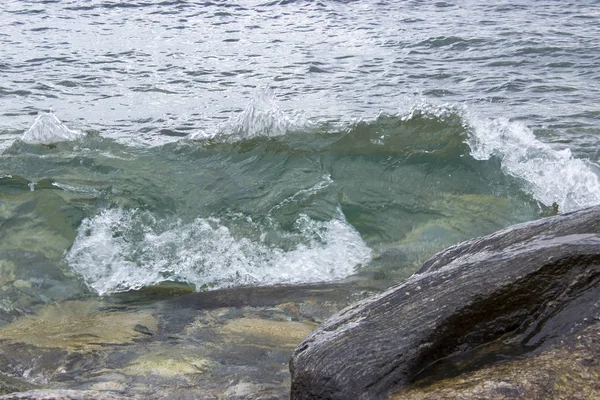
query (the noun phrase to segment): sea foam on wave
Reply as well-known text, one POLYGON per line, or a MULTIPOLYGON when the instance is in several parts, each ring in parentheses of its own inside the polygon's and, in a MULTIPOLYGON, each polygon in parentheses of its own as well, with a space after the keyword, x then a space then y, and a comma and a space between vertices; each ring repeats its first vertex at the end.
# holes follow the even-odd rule
POLYGON ((557 205, 561 213, 572 211, 600 203, 600 179, 594 171, 591 162, 574 157, 569 149, 557 150, 537 139, 531 129, 521 123, 502 118, 494 119, 486 119, 470 118, 469 123, 471 127, 467 141, 473 157, 478 160, 486 160, 497 156, 501 161, 502 169, 505 174, 521 179, 524 183, 524 190, 546 206, 557 205))
POLYGON ((96 216, 83 221, 73 245, 65 257, 70 268, 80 275, 90 288, 102 295, 114 292, 132 290, 166 281, 182 281, 195 285, 197 290, 244 285, 317 282, 341 279, 352 274, 358 265, 368 263, 371 258, 371 252, 358 233, 343 217, 325 222, 315 221, 302 214, 296 222, 296 232, 281 235, 297 235, 298 243, 292 248, 285 249, 265 242, 261 237, 245 237, 235 233, 218 218, 198 218, 192 222, 158 220, 149 212, 132 210, 108 209, 96 216))
POLYGON ((69 141, 73 141, 79 139, 83 134, 79 131, 70 129, 66 126, 57 118, 55 114, 50 112, 51 113, 40 113, 31 127, 22 134, 21 141, 32 144, 48 144, 69 141))
POLYGON ((561 213, 577 210, 600 203, 600 180, 595 170, 595 165, 589 161, 574 157, 569 149, 557 150, 536 138, 532 130, 522 123, 503 118, 481 118, 463 105, 437 104, 421 99, 409 107, 400 110, 403 120, 410 120, 424 114, 443 120, 447 120, 455 116, 460 116, 467 135, 466 142, 470 149, 470 155, 477 160, 488 160, 495 156, 500 160, 503 173, 521 180, 521 188, 541 203, 547 206, 557 205, 561 213))

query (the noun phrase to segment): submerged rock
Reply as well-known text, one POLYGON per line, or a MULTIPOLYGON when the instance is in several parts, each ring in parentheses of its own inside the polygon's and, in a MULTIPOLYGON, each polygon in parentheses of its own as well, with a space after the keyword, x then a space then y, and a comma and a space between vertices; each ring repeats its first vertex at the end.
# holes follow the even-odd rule
POLYGON ((65 301, 67 302, 45 306, 39 311, 38 315, 21 317, 12 323, 0 328, 0 342, 5 344, 12 343, 21 343, 39 347, 63 349, 69 351, 87 351, 101 348, 109 344, 126 344, 145 336, 135 328, 139 326, 151 331, 157 331, 157 321, 150 311, 117 313, 104 309, 102 302, 86 301, 65 301))
POLYGON ((3 374, 0 374, 0 395, 13 392, 24 391, 37 388, 36 386, 29 383, 25 381, 7 376, 3 374))
POLYGON ((296 399, 380 399, 405 386, 418 375, 440 360, 467 355, 460 368, 469 369, 494 361, 498 355, 526 353, 552 345, 563 335, 573 335, 589 326, 600 314, 600 206, 589 209, 516 226, 453 246, 431 258, 406 282, 343 310, 312 333, 297 347, 290 362, 292 377, 291 398, 296 399))
POLYGON ((98 391, 81 390, 33 390, 31 391, 15 393, 3 396, 0 396, 0 400, 119 400, 130 399, 130 397, 126 397, 111 393, 98 391))
POLYGON ((375 291, 355 290, 353 286, 340 284, 254 288, 249 287, 180 295, 173 299, 171 292, 183 293, 186 289, 175 286, 154 288, 150 294, 146 291, 123 293, 111 297, 71 300, 36 307, 30 313, 0 327, 0 394, 12 399, 58 399, 109 398, 120 396, 130 399, 156 400, 161 399, 227 400, 258 399, 270 400, 289 398, 290 381, 288 367, 289 355, 302 339, 322 321, 349 304, 375 291))
POLYGON ((85 214, 70 202, 68 193, 63 192, 46 180, 41 180, 35 183, 16 176, 8 178, 0 176, 0 326, 18 317, 31 314, 31 309, 40 304, 46 304, 78 296, 87 291, 79 279, 62 265, 63 252, 69 248, 77 233, 76 228, 85 214))

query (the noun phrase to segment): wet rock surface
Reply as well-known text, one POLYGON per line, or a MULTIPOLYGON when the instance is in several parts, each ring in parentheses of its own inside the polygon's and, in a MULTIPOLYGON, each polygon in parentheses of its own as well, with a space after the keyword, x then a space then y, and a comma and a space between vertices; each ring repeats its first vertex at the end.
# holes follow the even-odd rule
POLYGON ((443 379, 428 385, 417 382, 406 389, 391 395, 389 400, 422 400, 429 399, 452 400, 497 399, 499 400, 520 399, 542 400, 565 399, 600 399, 600 321, 575 335, 567 337, 556 345, 532 357, 492 365, 454 377, 443 379))
POLYGON ((333 317, 308 336, 295 350, 290 365, 292 377, 291 395, 293 399, 372 399, 385 398, 389 392, 406 386, 418 376, 423 376, 441 360, 464 358, 456 373, 492 363, 503 357, 525 355, 551 348, 565 336, 572 337, 592 325, 600 315, 600 206, 577 212, 519 225, 451 247, 433 257, 408 281, 350 307, 333 317))

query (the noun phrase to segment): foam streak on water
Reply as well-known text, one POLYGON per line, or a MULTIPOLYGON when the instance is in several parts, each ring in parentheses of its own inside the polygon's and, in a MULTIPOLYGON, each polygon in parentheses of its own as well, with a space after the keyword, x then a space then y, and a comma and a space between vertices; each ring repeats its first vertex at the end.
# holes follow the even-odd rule
POLYGON ((65 258, 71 268, 81 276, 90 288, 102 295, 114 292, 130 290, 167 281, 181 281, 189 283, 199 289, 259 284, 298 283, 328 281, 343 278, 353 273, 358 265, 370 262, 371 251, 362 240, 357 231, 342 218, 324 222, 314 221, 302 215, 296 223, 297 230, 295 234, 303 242, 288 250, 266 244, 260 240, 236 236, 217 218, 198 218, 190 223, 160 221, 147 212, 112 209, 104 211, 94 218, 84 220, 79 229, 77 238, 65 258))

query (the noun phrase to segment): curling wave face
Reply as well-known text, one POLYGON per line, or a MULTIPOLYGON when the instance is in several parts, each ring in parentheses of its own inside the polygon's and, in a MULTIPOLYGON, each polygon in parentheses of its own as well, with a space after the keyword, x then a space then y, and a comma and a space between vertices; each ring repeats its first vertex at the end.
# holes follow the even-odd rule
POLYGON ((522 189, 546 206, 556 205, 560 212, 572 211, 600 203, 600 181, 597 173, 598 167, 590 161, 575 158, 569 149, 555 150, 549 145, 537 140, 530 129, 521 123, 510 121, 506 119, 489 119, 485 120, 474 120, 467 141, 471 149, 471 155, 478 160, 488 160, 493 157, 500 158, 503 172, 520 180, 522 189))
POLYGON ((599 203, 600 188, 593 164, 539 141, 525 125, 507 120, 478 118, 465 107, 420 102, 397 114, 382 114, 372 120, 363 120, 343 127, 311 122, 299 114, 291 117, 278 107, 272 94, 260 91, 242 113, 232 117, 213 134, 199 133, 171 143, 153 147, 130 147, 94 133, 83 134, 70 129, 52 114, 41 115, 27 132, 2 153, 6 172, 0 182, 12 187, 22 180, 30 191, 53 189, 62 199, 84 212, 85 218, 75 227, 77 234, 63 261, 93 290, 101 294, 130 290, 167 281, 187 282, 200 290, 229 286, 330 281, 367 271, 410 272, 427 257, 452 243, 559 210, 564 212, 599 203))

